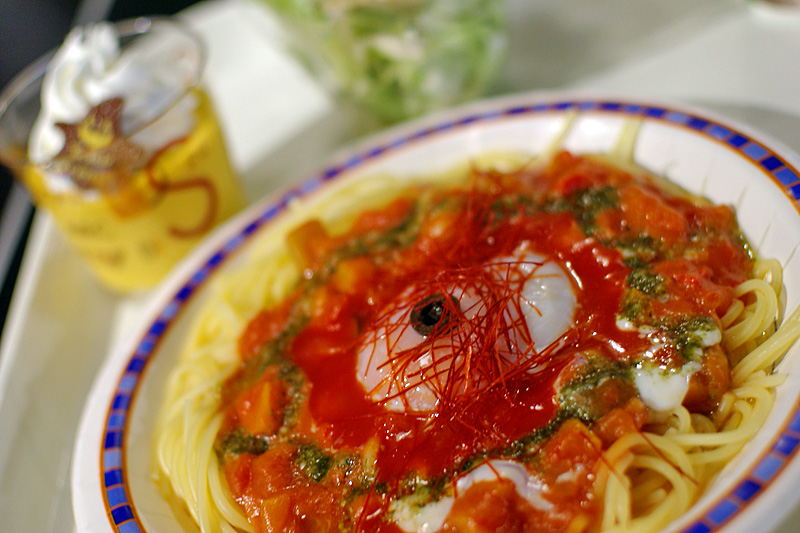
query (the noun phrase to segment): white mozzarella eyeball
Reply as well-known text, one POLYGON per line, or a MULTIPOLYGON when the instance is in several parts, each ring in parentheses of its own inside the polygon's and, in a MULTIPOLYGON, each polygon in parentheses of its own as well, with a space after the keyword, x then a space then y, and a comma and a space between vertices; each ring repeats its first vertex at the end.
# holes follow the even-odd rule
POLYGON ((481 374, 467 361, 473 353, 487 347, 481 343, 494 342, 492 348, 494 363, 506 368, 530 360, 526 371, 537 372, 546 366, 546 361, 535 360, 536 356, 556 345, 573 325, 577 299, 573 282, 563 267, 552 259, 531 251, 524 244, 511 255, 499 257, 480 266, 467 277, 453 276, 455 282, 430 292, 416 302, 408 302, 411 296, 420 292, 418 287, 408 287, 387 309, 363 337, 358 355, 358 378, 372 399, 393 412, 434 413, 444 394, 473 389, 491 377, 481 374), (491 332, 492 340, 486 340, 487 332, 491 332))

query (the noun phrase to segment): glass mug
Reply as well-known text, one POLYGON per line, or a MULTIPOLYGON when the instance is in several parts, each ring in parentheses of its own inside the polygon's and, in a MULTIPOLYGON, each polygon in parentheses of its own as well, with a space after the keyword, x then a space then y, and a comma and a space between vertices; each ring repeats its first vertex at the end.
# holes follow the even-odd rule
POLYGON ((203 47, 195 35, 171 20, 139 18, 110 25, 81 28, 66 38, 72 49, 53 51, 20 73, 0 95, 0 157, 29 191, 36 205, 51 214, 59 230, 87 261, 98 280, 116 292, 125 293, 152 288, 213 227, 239 210, 243 204, 242 189, 231 165, 213 105, 200 84, 205 59, 203 47), (118 56, 99 68, 96 56, 77 67, 69 62, 99 43, 105 46, 101 55, 108 56, 116 38, 118 56), (79 90, 88 101, 73 102, 79 90))

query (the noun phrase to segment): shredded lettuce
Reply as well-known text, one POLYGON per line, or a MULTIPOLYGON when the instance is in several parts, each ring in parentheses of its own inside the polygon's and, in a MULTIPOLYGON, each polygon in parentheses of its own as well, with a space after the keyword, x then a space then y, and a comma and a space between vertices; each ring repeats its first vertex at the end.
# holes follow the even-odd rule
POLYGON ((505 25, 503 0, 264 0, 282 18, 294 39, 294 46, 310 67, 324 82, 370 109, 384 121, 393 122, 473 98, 485 90, 502 62, 506 47, 505 25))

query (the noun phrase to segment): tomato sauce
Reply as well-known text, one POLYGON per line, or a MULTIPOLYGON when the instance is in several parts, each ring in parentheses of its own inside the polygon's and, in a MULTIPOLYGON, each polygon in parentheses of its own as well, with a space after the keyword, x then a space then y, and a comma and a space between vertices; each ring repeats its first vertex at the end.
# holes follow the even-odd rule
MULTIPOLYGON (((644 358, 653 341, 638 328, 619 328, 620 316, 635 324, 662 325, 700 315, 714 322, 731 302, 734 286, 748 277, 753 263, 738 231, 732 210, 664 192, 653 183, 592 160, 562 153, 545 170, 476 174, 473 185, 445 193, 427 193, 433 207, 420 215, 412 198, 403 197, 383 209, 362 214, 346 235, 329 236, 316 223, 302 227, 292 247, 300 265, 314 272, 281 306, 260 312, 244 330, 239 344, 243 365, 223 393, 225 420, 217 443, 231 491, 258 531, 401 531, 393 520, 392 501, 417 496, 429 503, 451 493, 459 475, 494 458, 522 460, 542 483, 542 496, 554 507, 546 513, 524 500, 506 480, 476 483, 457 499, 442 527, 444 531, 559 531, 591 520, 598 512, 593 501, 592 475, 603 449, 625 433, 642 429, 648 413, 629 380, 617 376, 581 390, 578 385, 586 361, 621 369, 644 358), (439 287, 474 274, 485 263, 510 254, 522 244, 552 259, 568 273, 577 302, 571 326, 554 347, 537 354, 535 373, 514 362, 498 366, 492 342, 470 343, 467 372, 488 377, 440 391, 436 409, 426 413, 390 409, 370 395, 358 377, 358 353, 388 315, 384 308, 409 296, 408 288, 436 280, 439 287), (569 419, 572 406, 564 403, 565 384, 579 392, 571 396, 593 420, 569 419), (395 236, 388 246, 381 235, 412 235, 403 243, 395 236), (633 270, 649 283, 633 286, 633 270)), ((724 354, 716 347, 700 360, 705 378, 698 380, 689 400, 703 409, 713 408, 715 399, 726 389, 724 354)), ((658 355, 667 367, 680 367, 688 356, 669 346, 658 355)), ((472 337, 503 335, 491 326, 476 326, 472 337)), ((457 330, 471 327, 459 321, 446 327, 457 330)))

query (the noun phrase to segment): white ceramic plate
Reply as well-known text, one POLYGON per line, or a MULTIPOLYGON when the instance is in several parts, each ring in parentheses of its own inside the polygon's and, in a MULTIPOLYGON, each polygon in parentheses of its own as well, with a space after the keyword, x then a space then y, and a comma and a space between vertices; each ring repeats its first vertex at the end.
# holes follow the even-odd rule
MULTIPOLYGON (((78 528, 82 531, 173 531, 181 527, 148 475, 151 432, 167 373, 175 362, 183 338, 212 278, 234 267, 253 240, 297 198, 324 193, 324 184, 386 172, 398 175, 428 174, 490 151, 512 151, 536 154, 546 149, 574 111, 580 114, 562 146, 576 153, 609 151, 629 118, 643 120, 633 155, 639 164, 717 202, 736 205, 742 229, 764 256, 777 258, 784 268, 788 310, 800 303, 800 159, 777 142, 747 128, 696 109, 671 104, 579 95, 539 95, 493 100, 442 113, 387 131, 338 157, 326 169, 278 198, 266 199, 219 230, 176 270, 160 291, 148 313, 144 331, 111 354, 94 385, 80 425, 73 464, 73 498, 78 528)), ((777 393, 776 404, 757 438, 732 462, 702 499, 670 529, 698 533, 732 528, 738 531, 768 531, 800 500, 800 346, 794 346, 779 368, 789 376, 777 393)))

